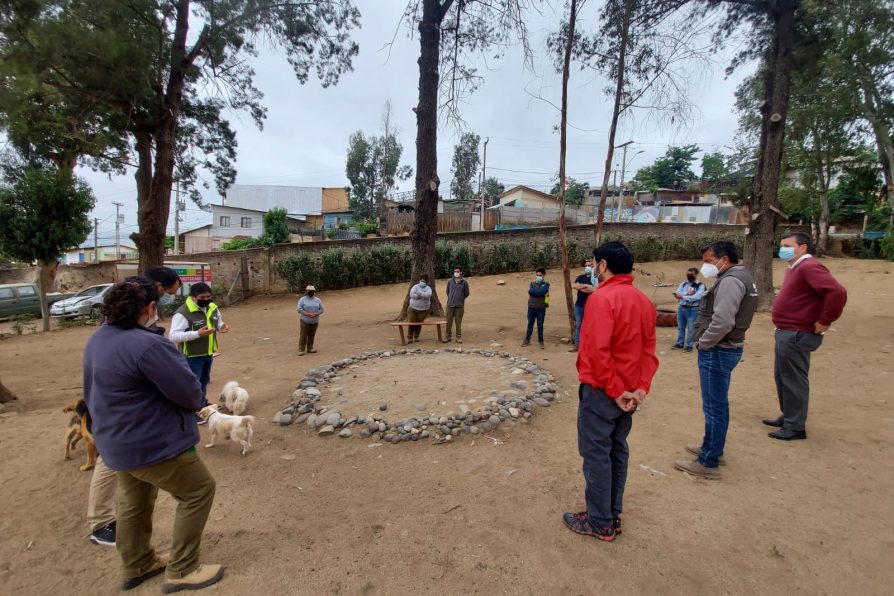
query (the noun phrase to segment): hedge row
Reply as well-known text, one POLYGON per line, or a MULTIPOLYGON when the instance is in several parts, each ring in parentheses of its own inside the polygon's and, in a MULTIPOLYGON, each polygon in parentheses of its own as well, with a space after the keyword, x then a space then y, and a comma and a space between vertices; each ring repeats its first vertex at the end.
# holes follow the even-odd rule
MULTIPOLYGON (((299 291, 311 284, 322 290, 338 289, 403 282, 410 279, 412 262, 409 248, 387 244, 374 246, 368 250, 355 249, 348 251, 338 248, 326 249, 317 260, 305 254, 293 255, 278 262, 275 269, 291 291, 299 291)), ((460 266, 466 276, 499 274, 509 272, 530 271, 537 267, 555 267, 562 264, 558 241, 550 241, 542 244, 505 241, 483 246, 439 240, 436 244, 436 276, 443 279, 451 276, 454 266, 460 266)), ((634 254, 637 262, 672 260, 701 259, 701 249, 722 236, 680 237, 665 238, 650 235, 626 240, 622 237, 606 237, 606 240, 622 240, 634 254)), ((574 267, 592 255, 591 245, 569 242, 569 259, 574 267)))

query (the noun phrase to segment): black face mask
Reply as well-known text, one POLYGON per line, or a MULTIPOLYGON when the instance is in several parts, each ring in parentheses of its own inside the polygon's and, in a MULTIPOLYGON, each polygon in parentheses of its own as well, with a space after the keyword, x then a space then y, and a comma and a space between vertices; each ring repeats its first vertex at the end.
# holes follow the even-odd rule
POLYGON ((210 299, 206 299, 202 300, 195 300, 196 304, 201 308, 206 308, 211 304, 212 300, 210 299))
POLYGON ((307 294, 308 297, 313 297, 315 293, 314 291, 308 291, 307 294))
POLYGON ((691 284, 691 282, 695 282, 697 276, 690 274, 687 275, 687 279, 691 284))

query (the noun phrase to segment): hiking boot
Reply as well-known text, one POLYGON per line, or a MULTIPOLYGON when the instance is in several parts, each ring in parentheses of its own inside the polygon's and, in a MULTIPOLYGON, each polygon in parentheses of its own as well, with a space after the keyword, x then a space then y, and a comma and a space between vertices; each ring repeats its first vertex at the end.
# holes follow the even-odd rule
POLYGON ((317 353, 317 350, 315 349, 308 349, 307 352, 310 353, 317 353))
POLYGON ((447 336, 443 341, 443 343, 450 343, 452 341, 451 337, 447 336))
POLYGON ((212 585, 220 581, 224 574, 224 569, 222 565, 218 564, 213 564, 209 565, 205 564, 198 567, 193 571, 184 577, 176 579, 168 578, 162 586, 162 592, 167 594, 184 590, 198 590, 212 585))
POLYGON ((92 543, 99 545, 112 546, 116 546, 116 521, 113 521, 93 531, 89 538, 92 543))
POLYGON ((526 347, 530 345, 530 339, 526 339, 522 342, 521 346, 523 347, 526 347))
POLYGON ((708 468, 704 466, 697 461, 679 460, 674 463, 674 467, 678 470, 683 471, 697 477, 708 479, 721 479, 720 471, 716 468, 708 468))
POLYGON ((152 562, 139 576, 123 580, 120 587, 121 591, 127 591, 135 588, 147 580, 161 574, 165 569, 169 560, 169 554, 164 554, 156 557, 155 561, 152 562))
POLYGON ((299 351, 298 354, 298 356, 304 356, 306 352, 304 351, 299 351))
POLYGON ((588 514, 585 510, 584 512, 574 513, 566 512, 563 516, 563 521, 570 530, 578 534, 594 537, 599 540, 610 542, 615 538, 617 533, 613 527, 599 528, 592 525, 588 514))
MULTIPOLYGON (((697 445, 686 445, 686 451, 696 456, 699 456, 701 452, 701 446, 697 445)), ((724 456, 719 456, 719 465, 723 466, 727 464, 726 463, 724 456)))

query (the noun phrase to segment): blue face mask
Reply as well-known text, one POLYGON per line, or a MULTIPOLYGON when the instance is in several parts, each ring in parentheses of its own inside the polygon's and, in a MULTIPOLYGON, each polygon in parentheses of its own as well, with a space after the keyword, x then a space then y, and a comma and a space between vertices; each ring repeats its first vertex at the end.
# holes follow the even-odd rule
POLYGON ((427 282, 423 281, 420 281, 419 284, 420 287, 425 287, 427 286, 427 282))
POLYGON ((158 304, 161 305, 166 305, 170 304, 174 302, 174 298, 171 294, 164 293, 160 299, 159 297, 158 304))
POLYGON ((795 248, 793 247, 781 246, 778 253, 779 258, 785 261, 789 261, 795 258, 795 248))
POLYGON ((593 270, 591 266, 586 266, 585 269, 585 273, 587 274, 591 274, 593 270))

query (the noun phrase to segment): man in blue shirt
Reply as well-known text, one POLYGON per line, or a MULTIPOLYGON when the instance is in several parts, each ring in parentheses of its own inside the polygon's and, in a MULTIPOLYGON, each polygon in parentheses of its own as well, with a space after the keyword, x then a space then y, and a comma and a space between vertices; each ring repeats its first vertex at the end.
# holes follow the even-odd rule
POLYGON ((691 352, 694 338, 694 330, 700 302, 706 291, 705 285, 697 281, 698 269, 690 268, 687 272, 687 278, 674 293, 675 298, 680 302, 677 315, 678 337, 672 348, 677 349, 682 349, 686 352, 691 352))
POLYGON ((595 291, 598 284, 593 275, 592 261, 588 260, 582 264, 585 268, 584 273, 577 276, 572 284, 572 288, 577 291, 575 306, 575 317, 576 321, 575 334, 573 341, 573 347, 568 351, 573 352, 577 352, 579 343, 580 331, 584 315, 584 309, 587 299, 591 293, 595 291))

